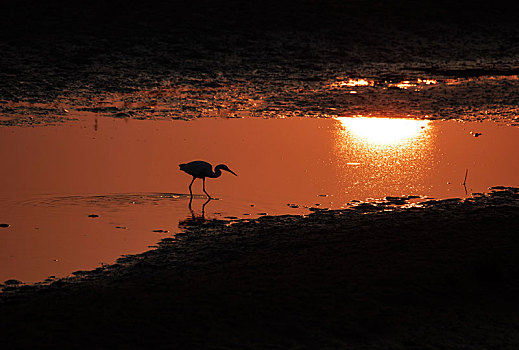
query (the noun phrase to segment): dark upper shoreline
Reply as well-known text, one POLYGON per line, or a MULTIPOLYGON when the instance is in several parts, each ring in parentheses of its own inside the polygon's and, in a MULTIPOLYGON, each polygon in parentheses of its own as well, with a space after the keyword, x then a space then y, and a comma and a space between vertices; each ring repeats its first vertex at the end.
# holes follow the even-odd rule
POLYGON ((247 80, 260 84, 263 79, 277 79, 281 81, 321 79, 330 74, 369 73, 407 76, 406 71, 383 66, 394 64, 406 67, 471 74, 474 69, 489 75, 494 71, 507 72, 517 69, 519 27, 512 6, 500 2, 456 1, 354 1, 350 0, 300 1, 292 0, 252 2, 237 0, 215 1, 198 0, 190 1, 67 1, 5 0, 0 3, 0 52, 0 100, 47 101, 86 90, 93 94, 114 91, 123 92, 160 85, 161 81, 171 79, 179 83, 188 82, 204 89, 207 79, 215 79, 222 74, 232 81, 247 80), (378 71, 372 71, 374 65, 382 65, 378 71))
POLYGON ((280 0, 254 2, 234 0, 79 1, 4 0, 0 2, 0 111, 0 126, 33 126, 64 122, 85 111, 104 116, 157 119, 190 119, 204 117, 223 107, 231 117, 244 111, 257 117, 300 116, 317 117, 363 115, 440 119, 491 120, 513 124, 519 103, 518 84, 519 30, 513 6, 500 1, 486 2, 474 1, 280 0), (349 94, 347 90, 328 88, 341 77, 364 78, 378 83, 359 94, 349 94), (432 78, 440 83, 418 93, 389 86, 393 83, 432 78), (163 111, 117 107, 112 100, 139 105, 166 105, 172 107, 163 111), (442 81, 458 78, 472 80, 459 85, 446 86, 442 81), (495 75, 509 79, 493 79, 495 75), (258 106, 248 100, 261 102, 258 106))
POLYGON ((325 211, 305 217, 268 217, 229 225, 218 221, 194 226, 175 241, 164 240, 158 249, 120 260, 118 264, 35 288, 27 286, 0 296, 0 328, 4 334, 3 344, 20 348, 60 346, 79 348, 138 348, 154 346, 161 348, 288 348, 292 347, 365 349, 369 348, 430 349, 458 348, 475 349, 515 349, 519 343, 518 320, 519 264, 519 188, 502 188, 464 200, 453 199, 427 202, 424 208, 401 208, 391 205, 402 201, 394 199, 378 207, 366 203, 355 210, 325 211))

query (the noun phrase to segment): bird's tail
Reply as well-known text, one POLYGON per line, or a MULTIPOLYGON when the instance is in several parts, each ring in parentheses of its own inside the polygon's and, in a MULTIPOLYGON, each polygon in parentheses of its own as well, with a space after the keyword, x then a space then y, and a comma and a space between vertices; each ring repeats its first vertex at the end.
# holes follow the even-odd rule
POLYGON ((184 167, 187 165, 185 164, 179 164, 179 166, 180 170, 184 170, 184 167))

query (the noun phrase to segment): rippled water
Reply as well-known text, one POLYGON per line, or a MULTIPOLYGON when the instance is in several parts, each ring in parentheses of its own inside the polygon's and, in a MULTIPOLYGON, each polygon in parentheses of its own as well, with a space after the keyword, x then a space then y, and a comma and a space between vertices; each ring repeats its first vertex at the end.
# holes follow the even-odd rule
POLYGON ((393 196, 412 195, 431 198, 465 197, 497 185, 519 186, 519 129, 489 122, 434 121, 421 119, 369 118, 361 117, 264 119, 260 118, 230 119, 225 118, 172 121, 135 120, 128 118, 99 118, 77 114, 79 121, 37 128, 8 127, 0 129, 0 160, 3 169, 0 173, 0 222, 10 226, 0 229, 0 281, 13 278, 28 282, 40 281, 49 276, 65 276, 76 270, 93 268, 103 263, 112 263, 119 255, 142 252, 162 238, 172 236, 185 225, 204 218, 253 218, 268 214, 308 214, 310 210, 345 207, 353 200, 367 200, 393 196), (218 199, 207 202, 198 179, 193 186, 196 194, 190 206, 188 187, 192 177, 178 170, 178 164, 202 158, 214 164, 225 163, 239 175, 207 180, 207 191, 218 199))

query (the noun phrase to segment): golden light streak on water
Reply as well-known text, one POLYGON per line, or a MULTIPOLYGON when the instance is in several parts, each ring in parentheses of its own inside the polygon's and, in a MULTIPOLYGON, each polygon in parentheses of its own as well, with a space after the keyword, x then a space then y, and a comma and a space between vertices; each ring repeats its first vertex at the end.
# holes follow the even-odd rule
POLYGON ((402 81, 402 82, 394 84, 390 84, 387 86, 392 87, 396 87, 402 89, 406 89, 408 88, 417 86, 417 84, 413 83, 412 83, 409 81, 402 81))
POLYGON ((420 84, 433 85, 438 83, 437 80, 431 79, 417 79, 417 82, 420 84))
MULTIPOLYGON (((338 81, 335 82, 329 85, 330 88, 356 87, 370 87, 375 86, 375 81, 364 78, 360 78, 354 79, 350 78, 338 77, 338 81)), ((422 79, 418 78, 418 79, 412 81, 408 80, 397 82, 391 83, 387 82, 382 84, 383 86, 392 87, 396 87, 402 89, 407 89, 412 87, 416 87, 422 85, 433 85, 438 83, 438 81, 433 79, 422 79)))
POLYGON ((369 193, 378 188, 391 189, 398 193, 421 193, 423 185, 427 183, 426 179, 430 170, 434 165, 434 150, 432 146, 433 123, 426 120, 387 118, 349 117, 340 117, 337 124, 335 150, 338 161, 338 175, 345 191, 369 193))
POLYGON ((430 121, 426 120, 387 118, 349 117, 338 117, 337 120, 339 120, 344 129, 358 140, 369 144, 372 146, 388 146, 401 144, 417 138, 424 134, 429 125, 430 121))
POLYGON ((330 87, 334 88, 338 88, 347 86, 347 87, 368 86, 374 86, 374 82, 375 81, 362 78, 356 79, 352 79, 351 78, 347 79, 341 80, 331 84, 330 87))

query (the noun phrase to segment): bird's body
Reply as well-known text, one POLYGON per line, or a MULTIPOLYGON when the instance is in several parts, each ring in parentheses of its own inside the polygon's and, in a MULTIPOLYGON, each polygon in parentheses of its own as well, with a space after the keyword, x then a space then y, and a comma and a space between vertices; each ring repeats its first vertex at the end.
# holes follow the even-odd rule
POLYGON ((188 163, 179 165, 180 169, 181 170, 196 178, 203 178, 208 177, 215 178, 221 176, 221 169, 214 169, 219 173, 213 172, 211 164, 207 162, 203 161, 193 161, 188 163))
POLYGON ((194 177, 190 184, 189 189, 192 197, 192 192, 191 187, 196 178, 201 178, 203 181, 203 189, 206 194, 208 198, 212 198, 205 189, 205 177, 216 178, 222 175, 221 169, 227 171, 237 176, 234 172, 229 169, 225 164, 221 164, 217 165, 213 172, 212 166, 210 163, 203 161, 194 161, 187 163, 183 164, 179 164, 180 170, 185 172, 194 177))

